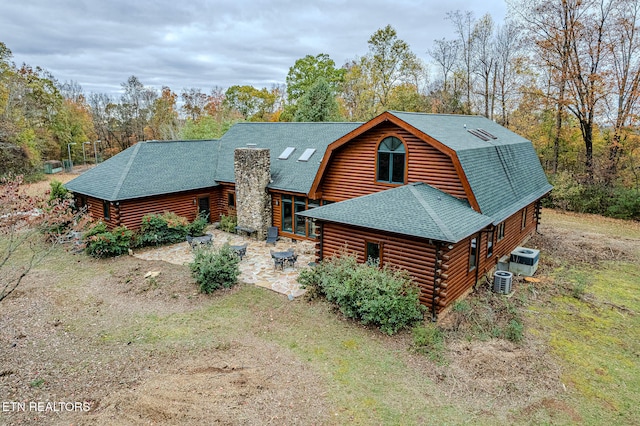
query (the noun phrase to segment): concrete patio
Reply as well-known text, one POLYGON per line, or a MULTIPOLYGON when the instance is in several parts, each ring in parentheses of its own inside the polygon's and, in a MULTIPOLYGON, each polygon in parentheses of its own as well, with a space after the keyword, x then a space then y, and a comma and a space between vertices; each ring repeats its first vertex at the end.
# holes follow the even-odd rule
MULTIPOLYGON (((296 242, 288 238, 281 238, 275 245, 249 238, 215 229, 210 228, 206 232, 213 235, 212 247, 218 248, 227 243, 231 245, 239 245, 248 244, 246 253, 239 265, 241 273, 238 279, 242 282, 266 288, 291 297, 297 297, 304 293, 297 281, 299 269, 308 268, 309 263, 315 261, 315 244, 309 241, 302 241, 296 242), (284 251, 292 247, 298 256, 295 268, 288 265, 282 270, 274 268, 274 263, 269 250, 284 251)), ((134 251, 134 256, 144 260, 158 260, 181 265, 192 262, 194 257, 192 247, 186 242, 154 248, 146 248, 134 251)))

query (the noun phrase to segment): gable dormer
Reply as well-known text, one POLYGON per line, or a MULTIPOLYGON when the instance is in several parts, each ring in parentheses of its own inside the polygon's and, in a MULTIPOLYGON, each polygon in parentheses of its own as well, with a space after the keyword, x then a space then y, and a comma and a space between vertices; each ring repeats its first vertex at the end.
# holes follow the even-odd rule
POLYGON ((334 201, 341 201, 402 185, 418 182, 424 182, 460 199, 469 200, 474 205, 473 199, 454 151, 436 140, 416 129, 389 113, 383 113, 331 144, 328 148, 309 196, 334 201))

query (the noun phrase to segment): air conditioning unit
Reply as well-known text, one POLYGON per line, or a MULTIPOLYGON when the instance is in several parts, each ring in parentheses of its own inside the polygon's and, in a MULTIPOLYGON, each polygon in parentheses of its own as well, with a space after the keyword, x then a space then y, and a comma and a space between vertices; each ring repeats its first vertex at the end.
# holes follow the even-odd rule
POLYGON ((518 247, 510 253, 509 271, 515 274, 526 276, 533 276, 537 269, 539 260, 540 250, 522 247, 518 247))
POLYGON ((496 271, 494 274, 493 292, 498 293, 504 294, 508 294, 511 292, 513 273, 506 271, 496 271))

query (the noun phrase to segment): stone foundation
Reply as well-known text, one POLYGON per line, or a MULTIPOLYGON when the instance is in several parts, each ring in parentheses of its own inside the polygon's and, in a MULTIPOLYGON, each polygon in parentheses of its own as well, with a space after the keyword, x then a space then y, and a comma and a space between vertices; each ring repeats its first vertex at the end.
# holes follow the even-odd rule
POLYGON ((236 203, 238 226, 244 228, 256 229, 256 238, 260 240, 266 239, 268 227, 272 226, 271 196, 267 193, 267 186, 270 181, 270 150, 265 148, 236 148, 234 155, 235 183, 236 203))

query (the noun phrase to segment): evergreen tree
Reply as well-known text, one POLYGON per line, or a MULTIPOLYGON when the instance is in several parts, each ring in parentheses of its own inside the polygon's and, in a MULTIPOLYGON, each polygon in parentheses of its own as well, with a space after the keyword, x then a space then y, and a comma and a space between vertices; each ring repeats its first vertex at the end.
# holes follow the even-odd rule
POLYGON ((304 122, 314 122, 339 121, 341 118, 339 111, 339 106, 331 87, 325 79, 321 78, 299 99, 297 111, 293 121, 304 122))

